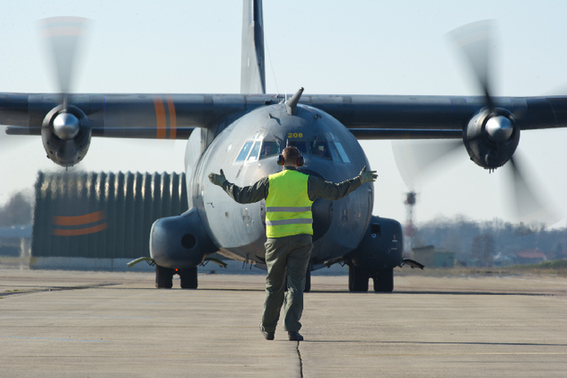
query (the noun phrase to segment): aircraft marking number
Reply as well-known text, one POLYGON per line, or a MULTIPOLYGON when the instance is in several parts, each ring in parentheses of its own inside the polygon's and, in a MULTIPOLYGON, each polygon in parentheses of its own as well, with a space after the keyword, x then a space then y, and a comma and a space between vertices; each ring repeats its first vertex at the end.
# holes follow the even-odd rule
POLYGON ((288 133, 288 139, 291 138, 303 138, 303 134, 301 133, 288 133))

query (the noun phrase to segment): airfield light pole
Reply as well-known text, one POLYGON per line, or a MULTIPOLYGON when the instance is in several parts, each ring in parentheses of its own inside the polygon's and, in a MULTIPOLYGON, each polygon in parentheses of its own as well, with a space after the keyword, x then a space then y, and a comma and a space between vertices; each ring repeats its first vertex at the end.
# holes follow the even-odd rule
POLYGON ((416 194, 414 191, 406 192, 406 198, 404 202, 406 206, 406 222, 404 236, 404 255, 407 257, 411 257, 411 253, 413 246, 413 236, 414 232, 413 219, 413 209, 416 203, 416 194))

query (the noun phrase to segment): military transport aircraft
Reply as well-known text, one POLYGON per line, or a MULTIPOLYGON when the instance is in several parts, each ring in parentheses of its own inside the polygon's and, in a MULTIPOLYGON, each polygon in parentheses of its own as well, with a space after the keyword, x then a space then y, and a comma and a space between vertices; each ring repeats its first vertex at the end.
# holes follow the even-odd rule
MULTIPOLYGON (((260 178, 280 170, 276 158, 285 146, 292 145, 300 149, 305 159, 304 172, 337 182, 357 175, 362 167, 370 165, 357 139, 452 139, 465 148, 472 161, 484 169, 493 170, 508 163, 515 167, 513 156, 522 130, 567 127, 567 97, 492 97, 485 52, 490 40, 485 37, 486 23, 477 23, 455 30, 453 37, 470 61, 484 95, 471 97, 350 95, 323 95, 305 94, 302 87, 291 97, 266 94, 262 4, 260 0, 244 0, 243 39, 241 69, 241 94, 69 94, 74 47, 83 29, 83 19, 69 17, 46 19, 42 24, 46 37, 52 42, 59 69, 60 94, 0 93, 0 124, 10 125, 5 132, 11 135, 40 135, 47 155, 57 165, 69 167, 81 162, 87 154, 92 137, 187 139, 185 162, 189 210, 181 215, 157 220, 152 227, 150 242, 151 258, 156 265, 156 287, 171 287, 173 274, 179 274, 182 288, 197 288, 197 267, 216 251, 227 257, 260 265, 264 263, 265 207, 263 202, 246 205, 237 204, 208 181, 207 174, 223 169, 228 179, 240 186, 252 184, 260 178)), ((371 215, 375 190, 371 182, 336 203, 320 199, 313 204, 314 247, 309 270, 314 270, 339 262, 349 265, 349 290, 367 292, 369 279, 373 278, 375 292, 393 291, 393 269, 407 263, 416 266, 415 262, 404 260, 402 227, 398 221, 371 215)), ((517 179, 522 182, 520 172, 515 169, 517 179)))

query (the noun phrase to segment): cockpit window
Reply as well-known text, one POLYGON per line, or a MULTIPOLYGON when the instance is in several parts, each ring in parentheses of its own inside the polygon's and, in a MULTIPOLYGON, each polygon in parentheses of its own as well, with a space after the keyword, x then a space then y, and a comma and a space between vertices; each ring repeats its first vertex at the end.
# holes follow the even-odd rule
POLYGON ((245 161, 251 148, 253 144, 253 141, 246 141, 239 154, 236 160, 237 162, 244 161, 245 161))
POLYGON ((330 149, 333 160, 346 163, 350 163, 350 159, 349 159, 347 154, 342 145, 340 142, 329 142, 330 149))
POLYGON ((294 146, 303 154, 307 154, 308 152, 307 147, 307 143, 306 141, 288 140, 288 145, 290 146, 294 146))
POLYGON ((260 159, 271 156, 278 155, 279 153, 279 149, 278 145, 276 141, 264 141, 262 147, 260 158, 260 159))
MULTIPOLYGON (((318 140, 316 139, 312 141, 298 140, 287 140, 287 145, 297 147, 301 154, 308 155, 338 162, 349 163, 351 162, 341 142, 335 141, 318 140)), ((238 156, 235 162, 254 162, 267 157, 274 156, 280 153, 280 144, 276 141, 249 140, 244 143, 238 156)))
POLYGON ((261 141, 255 141, 254 144, 249 156, 247 160, 249 162, 253 162, 258 160, 258 156, 260 151, 261 143, 261 141))
POLYGON ((310 155, 333 161, 346 163, 350 163, 350 160, 341 142, 314 139, 313 141, 297 140, 287 140, 287 145, 297 147, 301 154, 306 155, 310 155))
POLYGON ((318 141, 316 140, 311 143, 311 154, 315 156, 330 160, 331 160, 331 155, 328 144, 326 141, 318 141))
POLYGON ((249 140, 250 141, 246 141, 238 155, 235 162, 254 162, 264 158, 277 155, 280 153, 280 149, 279 144, 275 141, 267 141, 257 140, 253 141, 249 140))

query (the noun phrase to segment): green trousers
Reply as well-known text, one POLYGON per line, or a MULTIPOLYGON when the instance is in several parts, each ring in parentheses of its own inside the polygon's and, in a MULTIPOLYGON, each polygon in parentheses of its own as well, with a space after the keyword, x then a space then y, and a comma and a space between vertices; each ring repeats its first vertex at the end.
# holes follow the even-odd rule
POLYGON ((311 235, 303 234, 267 240, 265 244, 267 269, 265 302, 262 323, 263 329, 268 332, 274 332, 279 319, 281 307, 284 306, 284 331, 298 331, 301 327, 300 319, 303 311, 303 294, 305 283, 305 277, 313 247, 311 235), (287 276, 287 288, 285 286, 287 276))

